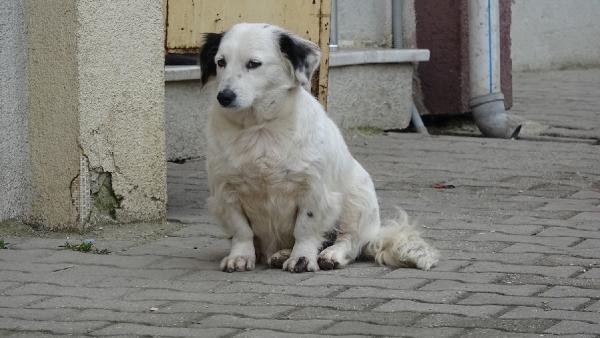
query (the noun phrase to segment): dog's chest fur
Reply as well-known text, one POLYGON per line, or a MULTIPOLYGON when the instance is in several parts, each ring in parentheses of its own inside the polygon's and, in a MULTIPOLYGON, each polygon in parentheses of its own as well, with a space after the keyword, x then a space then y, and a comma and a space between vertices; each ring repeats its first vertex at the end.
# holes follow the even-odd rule
POLYGON ((293 232, 299 201, 308 185, 309 173, 309 166, 305 159, 298 157, 297 147, 289 137, 280 132, 263 129, 258 129, 241 133, 234 142, 230 159, 231 168, 233 172, 229 177, 228 184, 235 192, 241 202, 242 208, 248 219, 255 234, 259 240, 262 253, 270 254, 275 251, 293 246, 293 232))

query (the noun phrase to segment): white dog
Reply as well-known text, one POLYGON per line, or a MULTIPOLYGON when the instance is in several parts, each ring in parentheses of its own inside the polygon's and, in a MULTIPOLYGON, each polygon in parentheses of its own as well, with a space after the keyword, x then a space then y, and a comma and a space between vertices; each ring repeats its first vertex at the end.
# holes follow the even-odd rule
POLYGON ((208 143, 207 164, 210 195, 208 199, 209 209, 232 238, 231 253, 221 261, 221 268, 227 272, 253 270, 257 260, 266 261, 268 265, 293 272, 313 271, 343 267, 362 254, 375 258, 377 262, 393 267, 412 266, 427 270, 438 262, 438 253, 420 237, 404 219, 381 227, 378 204, 373 183, 369 175, 350 153, 339 130, 326 114, 321 105, 306 89, 320 60, 320 52, 315 44, 273 25, 244 23, 235 25, 227 33, 207 33, 200 58, 203 84, 216 75, 218 86, 218 95, 209 119, 207 137, 208 143))

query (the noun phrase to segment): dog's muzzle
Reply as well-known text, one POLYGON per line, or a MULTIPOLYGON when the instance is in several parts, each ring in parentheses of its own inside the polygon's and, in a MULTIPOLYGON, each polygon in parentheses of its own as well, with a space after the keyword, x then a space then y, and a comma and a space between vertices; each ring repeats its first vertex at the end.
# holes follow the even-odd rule
POLYGON ((229 89, 224 89, 218 93, 217 98, 218 102, 224 107, 228 107, 232 105, 236 98, 236 93, 229 89))

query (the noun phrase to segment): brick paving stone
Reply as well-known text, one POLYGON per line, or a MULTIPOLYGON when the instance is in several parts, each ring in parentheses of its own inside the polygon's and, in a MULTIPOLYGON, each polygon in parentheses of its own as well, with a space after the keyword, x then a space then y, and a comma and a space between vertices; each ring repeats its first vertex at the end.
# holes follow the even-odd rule
POLYGON ((592 324, 584 322, 578 321, 565 320, 560 322, 554 326, 546 330, 546 332, 564 335, 565 334, 590 334, 596 337, 600 334, 600 324, 592 324))
POLYGON ((530 235, 538 232, 543 229, 543 225, 529 225, 525 224, 511 225, 506 224, 498 225, 493 225, 456 221, 440 221, 438 224, 429 226, 427 227, 431 229, 465 229, 470 230, 491 231, 515 235, 530 235))
POLYGON ((299 296, 275 294, 273 295, 265 295, 259 296, 255 299, 249 302, 248 305, 259 305, 263 306, 288 305, 303 307, 327 307, 339 310, 365 310, 381 304, 385 302, 385 300, 380 298, 371 298, 367 297, 353 298, 343 298, 339 297, 329 298, 321 297, 299 296))
POLYGON ((49 321, 27 320, 8 318, 0 318, 0 329, 3 329, 15 331, 22 331, 26 333, 28 331, 42 331, 62 335, 79 335, 86 334, 94 330, 105 326, 109 324, 108 322, 98 321, 65 322, 59 321, 49 321))
POLYGON ((592 199, 596 200, 596 204, 600 204, 600 192, 591 190, 582 190, 568 197, 571 199, 586 199, 584 200, 592 199))
POLYGON ((67 264, 63 263, 59 264, 37 263, 21 262, 12 262, 0 261, 0 270, 5 271, 10 271, 29 272, 33 271, 40 272, 53 272, 65 270, 73 267, 73 264, 67 264))
POLYGON ((383 278, 420 278, 436 280, 436 279, 451 280, 478 283, 488 283, 496 280, 503 276, 501 273, 489 273, 467 272, 447 272, 425 271, 413 269, 398 269, 380 277, 383 278))
POLYGON ((68 270, 75 275, 94 276, 98 279, 107 276, 120 276, 122 277, 133 276, 141 278, 156 279, 170 279, 188 273, 188 270, 178 269, 161 269, 127 268, 118 268, 102 266, 86 265, 78 265, 68 270))
POLYGON ((441 255, 447 259, 467 259, 471 261, 475 261, 479 260, 511 264, 523 264, 534 265, 541 258, 546 256, 540 253, 480 253, 482 252, 475 253, 455 251, 450 252, 442 252, 441 255))
MULTIPOLYGON (((558 235, 555 237, 545 237, 518 235, 512 235, 497 233, 498 232, 490 233, 479 233, 467 238, 467 241, 494 241, 499 242, 522 243, 530 243, 550 246, 567 247, 579 241, 579 238, 573 237, 561 237, 564 235, 558 235)), ((575 234, 570 236, 576 236, 575 234)))
POLYGON ((545 255, 537 261, 537 265, 549 265, 554 266, 575 265, 587 268, 600 264, 598 259, 588 258, 584 258, 578 257, 574 255, 545 255))
POLYGON ((191 292, 175 291, 163 289, 145 289, 128 295, 122 299, 136 301, 153 300, 192 301, 209 302, 217 304, 243 304, 256 297, 256 294, 246 293, 241 292, 235 293, 221 293, 221 294, 202 292, 191 292))
POLYGON ((372 298, 395 299, 403 299, 416 300, 426 302, 433 302, 450 303, 454 301, 459 297, 461 297, 464 292, 459 290, 427 291, 401 290, 391 289, 385 289, 369 287, 353 287, 345 291, 344 291, 337 295, 338 298, 372 298))
POLYGON ((157 311, 137 312, 138 313, 131 312, 115 311, 100 309, 89 309, 70 314, 64 316, 61 320, 78 321, 92 321, 99 320, 111 322, 145 324, 162 327, 182 326, 186 323, 192 322, 202 316, 194 312, 186 313, 158 313, 157 311))
POLYGON ((586 311, 591 311, 600 312, 600 301, 598 301, 585 308, 586 311))
POLYGON ((450 260, 445 257, 443 257, 436 266, 431 269, 431 271, 440 272, 455 272, 462 269, 463 268, 470 264, 471 264, 471 260, 460 260, 456 259, 450 260))
POLYGON ((22 251, 31 251, 32 249, 36 251, 40 250, 41 252, 46 251, 46 255, 37 257, 45 257, 49 254, 65 250, 59 246, 66 244, 65 243, 69 239, 43 238, 37 238, 29 238, 13 245, 11 245, 11 252, 13 248, 18 250, 14 250, 20 253, 22 251))
POLYGON ((223 314, 240 315, 245 317, 264 318, 268 318, 277 317, 279 314, 293 310, 294 306, 270 305, 263 306, 251 305, 240 305, 218 304, 202 302, 175 302, 177 303, 172 303, 163 308, 158 308, 157 313, 185 313, 208 314, 223 314))
POLYGON ((124 335, 147 336, 162 336, 185 337, 221 337, 230 335, 236 333, 237 329, 225 328, 190 328, 168 327, 153 326, 147 325, 128 323, 120 323, 118 324, 114 324, 96 331, 91 332, 91 335, 96 336, 111 336, 124 335))
POLYGON ((321 307, 304 307, 287 315, 286 318, 291 319, 327 319, 339 321, 341 320, 350 321, 356 321, 382 325, 389 325, 410 326, 421 314, 413 312, 385 312, 363 311, 356 311, 339 310, 321 307))
MULTIPOLYGON (((242 332, 235 335, 234 338, 295 338, 299 336, 297 333, 290 333, 278 331, 258 329, 247 329, 242 332)), ((307 334, 305 333, 300 336, 303 338, 331 337, 331 335, 311 334, 307 334)), ((363 335, 345 335, 343 337, 352 338, 364 337, 363 335)))
POLYGON ((584 288, 580 288, 568 286, 555 286, 539 295, 549 297, 583 297, 600 298, 600 288, 590 289, 584 288))
POLYGON ((488 317, 498 313, 506 308, 505 306, 491 305, 465 305, 422 303, 409 300, 392 300, 382 305, 375 308, 374 311, 390 312, 401 311, 428 313, 438 313, 455 314, 473 317, 488 317))
POLYGON ((483 328, 496 329, 511 332, 528 332, 530 333, 541 332, 555 324, 556 321, 545 319, 505 319, 491 318, 469 317, 445 314, 430 314, 419 320, 415 325, 419 327, 446 327, 469 328, 483 328))
MULTIPOLYGON (((64 337, 64 335, 56 335, 44 332, 38 331, 12 331, 0 330, 0 336, 2 337, 17 338, 28 338, 32 337, 41 338, 53 338, 64 337)), ((83 337, 89 337, 86 335, 80 335, 83 337)))
POLYGON ((0 282, 0 294, 3 294, 2 291, 11 288, 16 287, 16 286, 20 285, 20 283, 14 282, 0 282))
POLYGON ((509 225, 514 225, 519 226, 523 224, 531 225, 544 226, 565 226, 570 223, 562 219, 542 218, 538 217, 524 216, 512 216, 498 222, 501 226, 506 224, 509 225))
POLYGON ((139 268, 144 267, 155 261, 159 260, 161 257, 152 255, 136 256, 129 256, 115 254, 101 255, 68 251, 63 250, 38 260, 39 263, 51 263, 74 264, 87 265, 110 266, 120 268, 139 268))
POLYGON ((579 213, 572 218, 572 220, 581 221, 598 221, 596 220, 600 219, 600 211, 596 212, 585 212, 579 213))
MULTIPOLYGON (((377 278, 388 273, 391 269, 387 267, 378 265, 372 261, 367 261, 365 262, 355 262, 349 265, 342 269, 330 270, 322 270, 315 273, 315 275, 333 275, 347 277, 360 277, 377 278)), ((398 269, 401 270, 406 270, 404 269, 398 269)))
POLYGON ((146 266, 150 269, 175 269, 194 270, 198 271, 209 270, 217 271, 220 270, 220 262, 217 260, 208 261, 204 260, 200 260, 197 258, 175 257, 165 257, 146 266))
POLYGON ((276 269, 262 269, 258 266, 256 270, 242 273, 228 273, 217 270, 212 270, 196 272, 179 277, 178 279, 192 282, 203 283, 206 281, 237 282, 246 282, 281 285, 294 284, 300 281, 308 279, 315 275, 309 274, 297 274, 289 273, 276 269))
POLYGON ((412 278, 396 279, 380 279, 361 277, 361 278, 330 275, 318 275, 298 283, 298 285, 307 286, 320 286, 335 285, 358 286, 366 286, 386 288, 397 289, 412 289, 423 284, 428 281, 425 279, 416 279, 412 278))
MULTIPOLYGON (((8 308, 4 307, 0 307, 0 318, 13 318, 27 320, 55 320, 62 319, 65 315, 70 315, 76 312, 78 310, 66 308, 46 309, 33 309, 21 307, 15 308, 17 307, 8 308)), ((0 304, 0 306, 4 306, 4 304, 0 304)))
POLYGON ((534 307, 526 307, 520 306, 502 315, 500 318, 541 318, 548 319, 581 321, 600 324, 600 313, 563 310, 550 310, 534 307))
POLYGON ((45 296, 35 295, 30 295, 8 296, 0 293, 0 306, 10 308, 19 308, 27 305, 33 303, 37 302, 48 297, 45 296))
POLYGON ((480 292, 497 293, 505 295, 522 296, 529 296, 537 293, 547 288, 545 285, 518 285, 486 284, 464 283, 461 282, 444 280, 445 281, 435 281, 420 288, 419 291, 430 291, 428 290, 436 291, 451 290, 467 292, 480 292))
POLYGON ((227 315, 213 315, 202 320, 195 326, 203 328, 224 327, 243 329, 255 328, 275 330, 279 331, 297 333, 312 333, 330 325, 334 322, 330 320, 302 320, 268 319, 253 319, 227 315))
POLYGON ((600 239, 585 239, 585 240, 578 244, 574 246, 573 245, 573 249, 596 249, 600 248, 600 239))
MULTIPOLYGON (((560 337, 553 335, 549 334, 531 333, 517 333, 491 329, 473 329, 465 331, 461 336, 461 338, 465 337, 468 338, 479 338, 483 337, 490 338, 541 338, 539 337, 549 338, 560 337)), ((565 338, 593 338, 590 336, 559 336, 565 338)))
POLYGON ((156 307, 160 308, 162 305, 167 304, 167 301, 151 300, 136 301, 116 300, 104 300, 73 297, 54 297, 27 306, 28 308, 43 309, 68 308, 83 309, 104 309, 128 312, 138 312, 149 311, 150 308, 156 307))
POLYGON ((224 293, 228 294, 233 293, 242 293, 246 294, 261 293, 296 295, 302 296, 305 295, 310 295, 316 297, 323 296, 327 296, 342 290, 342 286, 305 286, 291 285, 287 286, 281 285, 267 285, 259 283, 239 282, 235 283, 228 283, 215 288, 214 293, 224 293))
POLYGON ((211 290, 223 282, 221 281, 205 281, 177 280, 155 279, 150 279, 131 277, 109 277, 88 285, 90 287, 112 288, 159 289, 166 289, 175 291, 192 292, 205 292, 211 290))
POLYGON ((97 275, 87 274, 81 275, 74 271, 74 267, 69 269, 52 272, 43 272, 31 271, 27 272, 17 271, 0 271, 0 281, 24 282, 35 283, 42 281, 46 283, 67 286, 82 286, 97 281, 100 277, 97 275))
POLYGON ((506 242, 476 241, 456 241, 436 240, 435 243, 437 248, 444 250, 458 250, 472 252, 498 252, 511 245, 506 242))
POLYGON ((591 212, 599 212, 600 208, 598 205, 597 200, 579 200, 563 199, 553 201, 538 209, 541 210, 559 210, 564 211, 591 212))
POLYGON ((559 253, 566 254, 570 254, 590 258, 600 259, 600 252, 595 248, 576 248, 572 247, 568 248, 555 248, 541 245, 531 244, 516 243, 502 250, 502 252, 511 253, 534 253, 555 254, 559 253))
POLYGON ((555 309, 574 310, 578 307, 588 302, 590 298, 577 297, 579 298, 567 297, 556 298, 550 297, 537 297, 511 296, 489 293, 474 293, 465 298, 460 300, 457 304, 476 305, 504 305, 509 306, 514 305, 533 306, 548 309, 555 309))
POLYGON ((589 278, 596 279, 600 278, 600 268, 593 268, 578 276, 578 278, 589 278))
POLYGON ((55 296, 69 296, 96 299, 112 299, 119 298, 126 294, 134 292, 136 288, 119 288, 115 287, 111 288, 100 288, 78 287, 71 287, 73 286, 66 287, 48 284, 35 283, 31 283, 10 290, 5 293, 8 295, 32 295, 55 296))
POLYGON ((550 267, 530 265, 512 265, 489 262, 476 262, 462 270, 466 272, 495 272, 518 273, 529 273, 549 276, 568 277, 581 270, 581 268, 573 266, 568 266, 550 267))
POLYGON ((506 274, 498 283, 513 284, 533 284, 553 286, 564 286, 579 287, 589 289, 600 289, 600 280, 594 279, 574 278, 552 277, 528 274, 514 274, 506 274))
POLYGON ((571 229, 564 227, 548 227, 535 235, 541 237, 544 236, 558 237, 561 236, 567 236, 583 238, 593 238, 600 239, 600 233, 597 231, 588 231, 571 229))
POLYGON ((371 336, 388 336, 431 337, 451 337, 458 334, 463 330, 456 328, 420 328, 371 324, 353 321, 342 321, 323 331, 324 334, 333 335, 360 334, 371 336))
POLYGON ((57 252, 56 250, 37 249, 23 250, 16 250, 10 245, 9 249, 3 250, 0 256, 0 261, 16 263, 30 263, 34 262, 39 259, 46 257, 53 254, 57 252))

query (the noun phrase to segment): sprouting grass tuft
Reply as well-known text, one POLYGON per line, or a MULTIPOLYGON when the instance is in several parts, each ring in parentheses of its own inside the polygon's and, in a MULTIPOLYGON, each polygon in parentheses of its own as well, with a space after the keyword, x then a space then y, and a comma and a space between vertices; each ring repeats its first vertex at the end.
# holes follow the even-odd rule
POLYGON ((66 249, 76 251, 87 253, 102 254, 108 254, 111 252, 107 249, 99 249, 94 247, 94 242, 90 240, 86 240, 79 244, 73 244, 67 241, 64 245, 60 246, 66 249))
POLYGON ((0 249, 8 249, 8 244, 9 244, 7 241, 6 243, 4 239, 0 239, 0 249))

